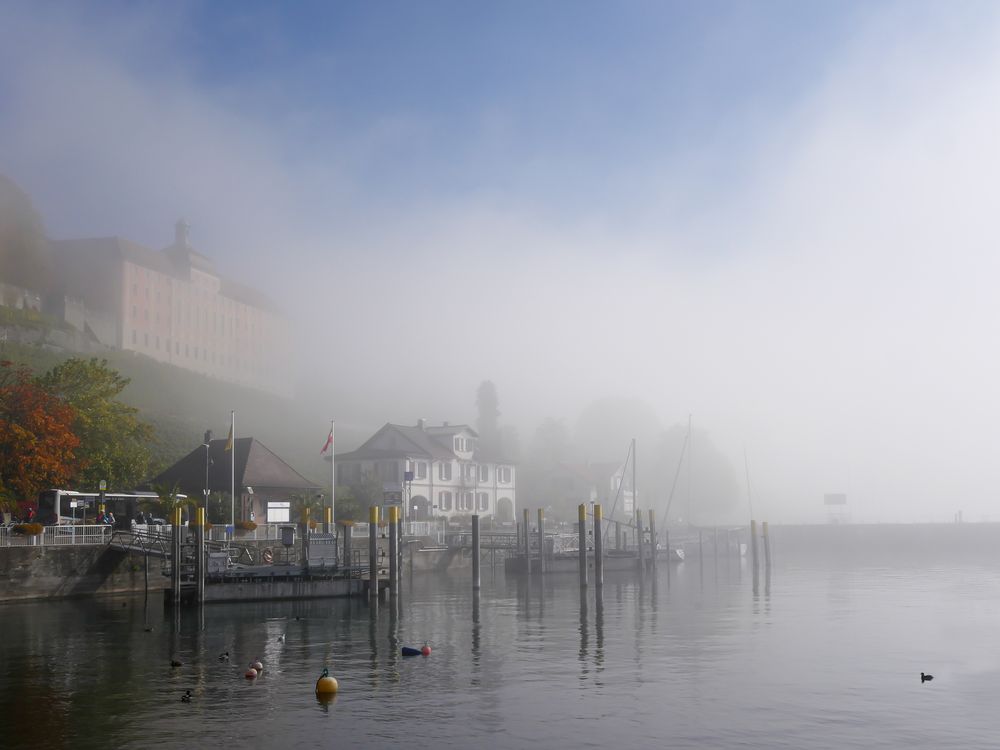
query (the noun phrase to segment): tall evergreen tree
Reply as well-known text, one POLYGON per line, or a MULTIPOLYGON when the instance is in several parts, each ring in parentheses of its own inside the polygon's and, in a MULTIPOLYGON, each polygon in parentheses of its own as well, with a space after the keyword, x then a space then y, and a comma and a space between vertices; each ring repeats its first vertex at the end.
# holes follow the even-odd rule
POLYGON ((481 383, 477 390, 476 404, 478 413, 477 422, 481 451, 488 456, 500 456, 503 448, 501 434, 499 427, 499 413, 497 390, 495 385, 490 379, 481 383))

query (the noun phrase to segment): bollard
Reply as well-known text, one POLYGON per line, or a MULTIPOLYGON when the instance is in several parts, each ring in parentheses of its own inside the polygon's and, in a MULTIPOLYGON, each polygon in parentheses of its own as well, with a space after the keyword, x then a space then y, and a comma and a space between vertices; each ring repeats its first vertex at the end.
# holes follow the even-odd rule
POLYGON ((594 520, 593 524, 594 540, 595 564, 595 585, 599 588, 603 586, 603 563, 602 506, 599 504, 594 504, 594 520))
POLYGON ((370 506, 369 513, 369 595, 370 599, 378 599, 378 588, 377 539, 379 516, 379 510, 378 506, 370 506))
POLYGON ((480 590, 480 516, 476 514, 472 516, 472 586, 475 591, 480 590))
POLYGON ((195 567, 196 589, 196 602, 201 605, 204 601, 205 583, 205 543, 204 534, 205 512, 204 508, 196 508, 195 519, 195 567))
POLYGON ((399 509, 396 505, 389 508, 389 577, 390 595, 395 598, 398 594, 399 578, 398 553, 398 543, 399 545, 397 519, 399 515, 399 509))
POLYGON ((578 553, 579 563, 579 580, 581 588, 586 588, 588 584, 587 563, 587 541, 586 518, 586 505, 581 503, 578 507, 578 543, 579 549, 578 553))
POLYGON ((541 574, 545 572, 545 550, 544 527, 544 512, 542 508, 539 508, 537 512, 538 522, 539 565, 538 570, 541 574))

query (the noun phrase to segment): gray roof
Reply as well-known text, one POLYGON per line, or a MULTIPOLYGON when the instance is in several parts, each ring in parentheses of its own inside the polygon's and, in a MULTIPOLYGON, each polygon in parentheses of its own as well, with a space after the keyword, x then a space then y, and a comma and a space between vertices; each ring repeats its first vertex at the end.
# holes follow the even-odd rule
MULTIPOLYGON (((431 426, 424 427, 387 423, 362 445, 354 451, 336 454, 336 460, 369 460, 415 458, 428 458, 434 460, 454 460, 458 458, 452 447, 451 436, 465 430, 478 437, 478 433, 467 425, 431 426)), ((474 455, 474 459, 488 461, 495 463, 515 463, 497 456, 487 456, 477 451, 474 455)))
MULTIPOLYGON (((237 489, 249 486, 263 489, 293 491, 315 490, 320 488, 301 475, 268 448, 252 437, 234 439, 235 479, 237 489)), ((196 448, 172 466, 149 481, 149 486, 161 484, 177 485, 180 491, 190 496, 200 496, 205 486, 206 466, 206 452, 203 445, 196 448)), ((227 439, 217 439, 210 442, 208 451, 209 465, 209 489, 214 492, 228 492, 231 485, 230 453, 225 450, 227 439)))

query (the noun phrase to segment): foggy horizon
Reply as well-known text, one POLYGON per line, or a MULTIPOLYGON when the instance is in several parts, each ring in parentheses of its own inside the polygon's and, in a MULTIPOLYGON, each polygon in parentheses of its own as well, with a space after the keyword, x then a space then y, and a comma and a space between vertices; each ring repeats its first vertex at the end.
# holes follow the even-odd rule
POLYGON ((170 244, 176 219, 190 221, 192 246, 213 260, 220 274, 261 290, 277 303, 295 331, 297 358, 287 373, 316 420, 300 427, 320 443, 330 417, 367 435, 386 422, 476 423, 475 390, 486 379, 497 385, 501 424, 516 428, 523 453, 546 419, 562 420, 581 460, 624 461, 630 437, 639 438, 639 462, 672 477, 676 462, 655 452, 655 437, 688 420, 731 464, 741 505, 731 514, 745 516, 746 453, 756 516, 776 522, 824 522, 823 493, 846 492, 854 522, 1000 520, 996 382, 1000 361, 988 344, 999 307, 989 281, 997 278, 995 198, 987 177, 1000 158, 995 139, 1000 109, 991 94, 1000 80, 1000 8, 991 4, 866 3, 776 4, 569 4, 305 6, 297 13, 250 2, 228 9, 216 4, 7 4, 0 34, 0 169, 29 195, 53 239, 118 235, 156 250, 170 244), (581 414, 602 400, 639 415, 595 455, 578 433, 581 414))

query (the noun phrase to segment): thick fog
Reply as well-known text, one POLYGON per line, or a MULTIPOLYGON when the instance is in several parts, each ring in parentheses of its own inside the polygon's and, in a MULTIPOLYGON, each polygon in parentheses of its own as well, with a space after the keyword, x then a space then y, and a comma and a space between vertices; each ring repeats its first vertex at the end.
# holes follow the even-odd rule
POLYGON ((214 260, 220 272, 268 292, 295 325, 299 358, 288 369, 315 419, 300 426, 321 444, 327 419, 340 419, 349 442, 387 422, 474 422, 476 389, 487 378, 497 385, 502 425, 516 429, 523 459, 547 418, 563 425, 577 460, 624 460, 630 436, 640 438, 639 462, 671 483, 677 455, 656 452, 692 418, 695 457, 711 449, 729 462, 729 487, 744 510, 748 468, 756 516, 777 521, 823 521, 823 493, 845 492, 854 521, 997 520, 998 456, 997 254, 1000 108, 1000 9, 989 4, 722 5, 697 11, 663 5, 424 6, 410 5, 304 10, 295 24, 249 4, 213 11, 195 3, 131 8, 108 5, 41 6, 5 3, 0 35, 0 169, 28 192, 53 238, 120 235, 157 249, 169 244, 177 217, 190 221, 192 244, 214 260), (596 401, 621 417, 598 446, 579 427, 596 401))

